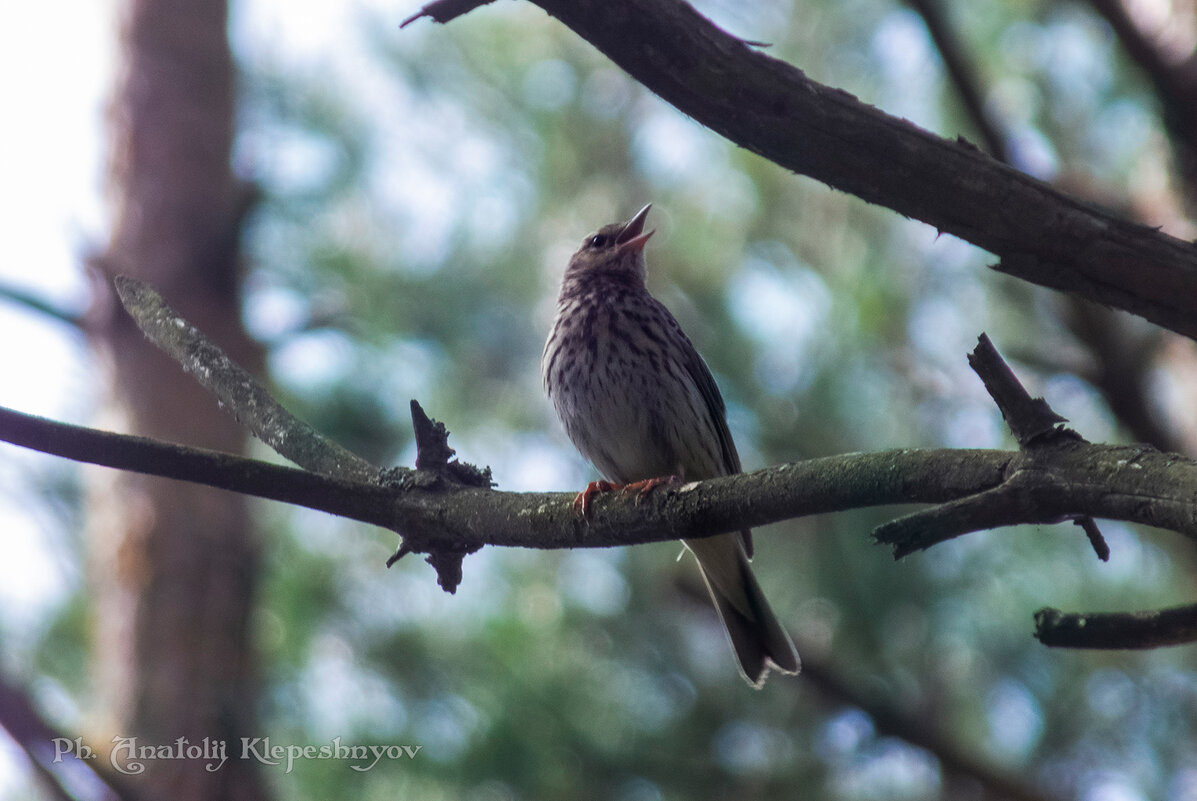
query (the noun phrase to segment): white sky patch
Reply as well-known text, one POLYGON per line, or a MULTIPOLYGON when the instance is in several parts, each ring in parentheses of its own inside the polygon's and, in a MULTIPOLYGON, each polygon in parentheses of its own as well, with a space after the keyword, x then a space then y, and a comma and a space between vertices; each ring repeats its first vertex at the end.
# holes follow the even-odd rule
MULTIPOLYGON (((0 281, 73 312, 82 309, 87 290, 79 266, 81 254, 103 245, 106 223, 101 188, 105 157, 104 110, 112 75, 115 38, 110 3, 47 2, 7 3, 0 6, 0 71, 9 79, 0 83, 0 104, 9 111, 0 142, 0 217, 6 254, 0 261, 0 281)), ((68 580, 53 550, 63 544, 46 536, 46 519, 30 513, 29 482, 44 460, 8 445, 0 445, 0 481, 14 490, 0 495, 0 527, 5 555, 0 562, 0 628, 11 645, 42 625, 46 614, 64 596, 68 580)), ((0 404, 48 417, 73 419, 88 406, 85 353, 79 335, 67 325, 0 298, 0 341, 20 345, 0 348, 0 404)), ((8 797, 24 789, 28 765, 6 745, 0 748, 0 796, 8 797)))

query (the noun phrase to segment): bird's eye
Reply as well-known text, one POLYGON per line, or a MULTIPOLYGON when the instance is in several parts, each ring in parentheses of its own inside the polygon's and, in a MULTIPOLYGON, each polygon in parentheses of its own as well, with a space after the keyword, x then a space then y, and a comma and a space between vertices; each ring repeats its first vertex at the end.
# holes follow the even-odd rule
POLYGON ((609 242, 609 237, 608 236, 601 234, 593 236, 587 244, 592 248, 604 248, 609 242))

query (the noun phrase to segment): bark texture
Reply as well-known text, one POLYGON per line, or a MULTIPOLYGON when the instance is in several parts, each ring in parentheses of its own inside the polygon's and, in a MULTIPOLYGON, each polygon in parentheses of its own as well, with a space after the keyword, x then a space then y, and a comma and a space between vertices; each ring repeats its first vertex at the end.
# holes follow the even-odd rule
MULTIPOLYGON (((111 279, 120 273, 138 276, 170 291, 187 314, 252 370, 261 366, 261 355, 241 329, 238 296, 238 247, 246 194, 229 168, 234 116, 234 68, 226 34, 227 10, 224 0, 125 0, 120 24, 123 59, 110 111, 112 151, 108 181, 114 223, 107 251, 93 259, 97 299, 87 324, 105 382, 107 426, 162 440, 185 442, 235 453, 243 450, 246 434, 170 359, 148 343, 114 298, 111 279)), ((133 473, 103 471, 91 480, 90 517, 98 712, 90 741, 106 744, 112 736, 136 736, 142 744, 171 745, 181 736, 198 743, 205 737, 231 742, 254 733, 255 680, 249 626, 259 558, 244 496, 133 473)), ((231 759, 218 771, 210 772, 197 760, 151 760, 132 784, 139 797, 185 799, 256 799, 266 794, 251 761, 231 759)))

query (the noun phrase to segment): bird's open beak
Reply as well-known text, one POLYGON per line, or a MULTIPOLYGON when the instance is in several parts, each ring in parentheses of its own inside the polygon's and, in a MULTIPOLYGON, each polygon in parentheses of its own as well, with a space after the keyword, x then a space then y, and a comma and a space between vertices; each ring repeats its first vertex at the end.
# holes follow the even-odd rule
POLYGON ((651 204, 647 204, 628 221, 616 239, 616 244, 621 250, 628 249, 635 251, 641 250, 655 231, 651 230, 646 233, 642 233, 647 215, 651 208, 651 204))

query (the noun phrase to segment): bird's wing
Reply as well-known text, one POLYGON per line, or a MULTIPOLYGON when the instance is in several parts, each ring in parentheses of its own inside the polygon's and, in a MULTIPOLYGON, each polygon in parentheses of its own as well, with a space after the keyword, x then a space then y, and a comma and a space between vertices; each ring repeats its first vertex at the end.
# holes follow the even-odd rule
MULTIPOLYGON (((711 427, 718 437, 722 459, 723 475, 729 475, 741 472, 741 463, 727 423, 725 403, 708 366, 678 325, 677 332, 686 343, 685 368, 697 387, 704 401, 711 427)), ((750 529, 745 529, 741 534, 746 554, 750 559, 753 554, 753 545, 750 529)))

